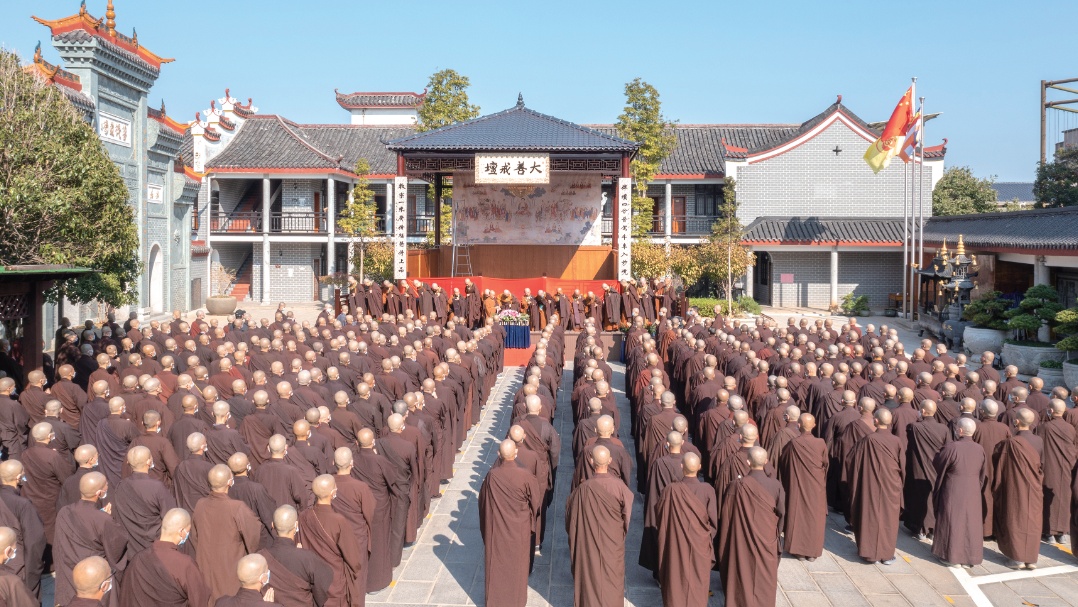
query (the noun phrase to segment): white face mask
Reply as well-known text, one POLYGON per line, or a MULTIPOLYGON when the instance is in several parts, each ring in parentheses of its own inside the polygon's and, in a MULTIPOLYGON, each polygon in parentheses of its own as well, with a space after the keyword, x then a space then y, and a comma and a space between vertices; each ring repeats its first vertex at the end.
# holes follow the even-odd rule
POLYGON ((190 534, 188 531, 178 542, 176 545, 181 546, 185 544, 190 534))
POLYGON ((6 563, 14 559, 17 553, 17 548, 13 547, 12 548, 10 555, 5 558, 4 563, 6 563))

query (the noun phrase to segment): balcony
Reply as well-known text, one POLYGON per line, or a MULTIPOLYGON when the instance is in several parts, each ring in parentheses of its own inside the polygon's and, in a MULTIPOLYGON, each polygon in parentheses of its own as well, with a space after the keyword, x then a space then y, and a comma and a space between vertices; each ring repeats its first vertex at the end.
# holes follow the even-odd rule
MULTIPOLYGON (((710 234, 712 224, 722 217, 707 215, 673 215, 671 219, 671 237, 701 238, 710 234)), ((654 216, 648 235, 654 237, 664 237, 666 233, 666 216, 654 216)), ((602 236, 613 236, 613 217, 602 217, 602 236)))
MULTIPOLYGON (((269 234, 312 234, 316 235, 327 234, 327 216, 325 212, 300 211, 273 211, 269 217, 269 234)), ((261 234, 263 229, 262 213, 256 211, 210 215, 210 233, 222 235, 261 234)), ((407 223, 409 237, 419 237, 424 236, 434 230, 435 219, 434 215, 409 215, 407 223)), ((391 235, 387 229, 388 217, 379 215, 376 219, 376 231, 383 235, 391 235)), ((337 234, 345 233, 338 225, 336 230, 337 234)))

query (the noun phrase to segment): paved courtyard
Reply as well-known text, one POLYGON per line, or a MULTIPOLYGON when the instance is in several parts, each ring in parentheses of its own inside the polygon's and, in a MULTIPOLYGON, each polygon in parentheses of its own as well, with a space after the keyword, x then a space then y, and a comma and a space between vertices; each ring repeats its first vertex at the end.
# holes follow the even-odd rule
MULTIPOLYGON (((903 533, 899 539, 899 560, 890 566, 864 564, 858 559, 852 536, 842 531, 844 523, 839 516, 831 516, 824 555, 812 564, 784 557, 780 565, 778 607, 857 606, 1033 606, 1078 605, 1078 568, 1066 547, 1042 545, 1039 569, 1032 572, 1007 570, 993 543, 986 546, 984 565, 968 571, 944 568, 931 556, 929 543, 916 541, 903 533)), ((520 368, 509 368, 497 384, 479 425, 470 435, 457 459, 455 476, 440 499, 435 500, 415 546, 407 550, 390 587, 367 598, 368 606, 403 606, 438 605, 446 607, 484 605, 483 547, 478 524, 477 497, 484 475, 497 456, 497 443, 508 431, 511 402, 522 377, 520 368)), ((572 474, 571 438, 572 426, 567 391, 561 391, 555 425, 563 437, 563 448, 546 540, 530 578, 529 607, 572 607, 574 599, 563 510, 572 474)), ((626 606, 647 607, 661 605, 661 593, 648 572, 636 564, 642 526, 642 498, 637 494, 626 554, 626 606)), ((632 451, 627 403, 619 389, 618 398, 623 408, 621 437, 632 451)), ((717 573, 713 573, 711 606, 723 606, 717 573)), ((624 366, 611 362, 615 375, 611 384, 622 387, 624 366)), ((565 387, 571 379, 571 371, 566 370, 565 387)))

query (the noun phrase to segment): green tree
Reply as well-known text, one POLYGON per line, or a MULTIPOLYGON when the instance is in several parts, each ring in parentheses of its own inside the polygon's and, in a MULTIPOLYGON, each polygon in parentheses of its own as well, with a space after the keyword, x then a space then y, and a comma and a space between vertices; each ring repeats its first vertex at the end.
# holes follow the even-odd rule
POLYGON ((737 216, 736 183, 733 178, 726 177, 722 190, 723 200, 721 208, 721 217, 712 224, 711 234, 699 245, 698 258, 704 269, 704 275, 721 284, 728 301, 728 306, 732 306, 734 279, 745 275, 749 267, 755 263, 755 255, 740 243, 745 229, 737 216))
POLYGON ((80 304, 98 300, 114 306, 137 303, 137 279, 142 269, 137 255, 139 243, 133 208, 128 203, 128 192, 118 168, 111 160, 95 132, 60 91, 23 70, 17 55, 0 49, 0 264, 72 264, 97 270, 93 274, 61 282, 47 295, 54 300, 62 296, 80 304))
POLYGON ((1057 151, 1053 161, 1038 166, 1034 187, 1034 195, 1037 201, 1037 206, 1042 208, 1051 207, 1062 207, 1078 205, 1078 147, 1069 147, 1057 151))
POLYGON ((992 188, 995 178, 976 178, 969 167, 951 167, 945 171, 932 192, 932 212, 934 216, 970 214, 1000 211, 997 201, 997 192, 992 188))
POLYGON ((349 244, 352 248, 353 263, 358 269, 358 274, 361 278, 366 275, 366 262, 369 250, 374 242, 385 239, 378 227, 377 206, 374 192, 369 182, 370 164, 366 158, 358 158, 354 171, 358 178, 341 212, 337 223, 341 230, 349 236, 349 244))
POLYGON ((631 163, 631 172, 636 187, 632 202, 633 215, 632 230, 634 240, 645 238, 652 227, 654 200, 647 196, 648 185, 658 171, 664 159, 668 157, 676 145, 675 123, 667 120, 662 113, 660 96, 656 88, 637 77, 625 85, 626 105, 616 124, 616 132, 619 137, 640 143, 641 147, 631 163))
POLYGON ((470 85, 469 78, 458 73, 452 69, 444 69, 431 75, 428 83, 426 95, 422 104, 418 109, 419 118, 418 131, 422 132, 475 118, 479 115, 480 106, 470 104, 467 90, 470 85))

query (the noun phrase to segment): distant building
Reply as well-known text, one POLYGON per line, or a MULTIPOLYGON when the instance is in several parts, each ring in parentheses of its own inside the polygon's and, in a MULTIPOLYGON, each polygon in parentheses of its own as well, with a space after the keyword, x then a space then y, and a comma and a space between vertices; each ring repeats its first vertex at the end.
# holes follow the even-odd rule
POLYGON ((1078 128, 1063 130, 1063 140, 1056 143, 1056 152, 1066 148, 1071 148, 1078 147, 1078 128))
POLYGON ((426 97, 426 90, 422 93, 400 92, 387 93, 375 92, 357 92, 349 94, 343 94, 335 90, 337 103, 351 113, 351 124, 356 125, 389 126, 412 126, 418 124, 418 108, 426 97))
POLYGON ((1033 191, 1034 182, 995 182, 991 187, 996 191, 997 197, 997 204, 1004 206, 1012 202, 1016 202, 1023 207, 1030 207, 1034 205, 1036 201, 1033 191))

